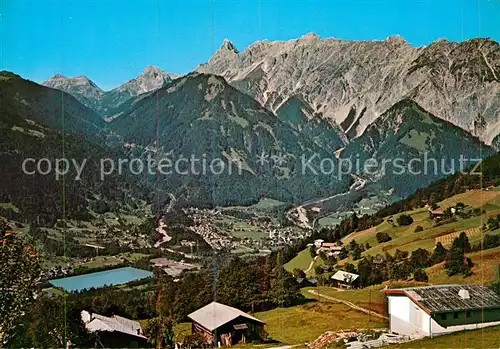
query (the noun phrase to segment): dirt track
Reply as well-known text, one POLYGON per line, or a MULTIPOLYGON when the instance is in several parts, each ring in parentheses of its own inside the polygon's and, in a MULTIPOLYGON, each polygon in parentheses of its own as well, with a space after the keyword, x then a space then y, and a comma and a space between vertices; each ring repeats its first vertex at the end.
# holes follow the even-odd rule
POLYGON ((385 316, 365 308, 358 306, 351 302, 344 300, 325 295, 319 293, 315 290, 309 290, 308 292, 316 296, 325 298, 326 299, 336 302, 342 303, 356 310, 387 320, 389 318, 385 316))

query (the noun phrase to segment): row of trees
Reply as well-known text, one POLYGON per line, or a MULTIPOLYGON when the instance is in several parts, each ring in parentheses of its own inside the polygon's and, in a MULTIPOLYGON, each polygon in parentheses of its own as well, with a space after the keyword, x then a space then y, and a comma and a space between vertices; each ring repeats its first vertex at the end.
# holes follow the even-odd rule
POLYGON ((22 323, 24 315, 34 302, 35 298, 35 288, 37 281, 41 274, 41 270, 38 255, 33 247, 25 244, 23 241, 13 234, 7 231, 6 226, 0 222, 0 266, 5 269, 0 273, 0 344, 9 341, 22 323))

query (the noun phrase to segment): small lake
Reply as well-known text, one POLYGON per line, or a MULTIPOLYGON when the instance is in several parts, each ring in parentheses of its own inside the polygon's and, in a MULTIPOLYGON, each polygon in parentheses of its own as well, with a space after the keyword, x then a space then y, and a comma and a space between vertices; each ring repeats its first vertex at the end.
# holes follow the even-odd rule
POLYGON ((152 272, 131 267, 124 267, 115 269, 70 277, 51 280, 49 282, 56 287, 60 287, 69 292, 76 291, 80 291, 84 289, 97 288, 105 286, 118 285, 153 276, 152 272))

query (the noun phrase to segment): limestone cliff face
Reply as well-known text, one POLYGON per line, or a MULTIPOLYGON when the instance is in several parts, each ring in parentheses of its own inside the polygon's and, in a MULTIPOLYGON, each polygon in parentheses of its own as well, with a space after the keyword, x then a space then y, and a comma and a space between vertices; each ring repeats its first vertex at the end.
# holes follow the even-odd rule
POLYGON ((255 98, 258 102, 275 111, 290 98, 300 95, 301 99, 311 107, 317 116, 334 120, 350 138, 357 137, 382 114, 402 99, 409 98, 431 113, 468 131, 490 144, 500 132, 500 49, 498 42, 487 39, 476 39, 460 43, 441 40, 424 47, 415 48, 400 37, 391 37, 383 41, 349 41, 333 39, 322 39, 312 33, 299 39, 282 42, 257 42, 239 53, 233 44, 227 41, 206 64, 200 66, 196 70, 223 76, 235 87, 255 98))

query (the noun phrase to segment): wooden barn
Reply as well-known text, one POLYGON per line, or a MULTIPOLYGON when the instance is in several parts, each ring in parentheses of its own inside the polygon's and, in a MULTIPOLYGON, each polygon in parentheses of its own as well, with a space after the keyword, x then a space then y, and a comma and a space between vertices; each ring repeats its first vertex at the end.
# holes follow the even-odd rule
POLYGON ((90 332, 97 334, 98 339, 101 346, 107 348, 138 348, 149 347, 147 339, 142 333, 140 322, 121 317, 116 315, 109 317, 83 310, 81 313, 81 317, 86 329, 90 332))
POLYGON ((198 333, 204 336, 208 344, 213 344, 215 339, 217 346, 229 346, 263 340, 265 323, 257 318, 253 317, 238 309, 217 302, 213 302, 188 315, 192 322, 192 333, 198 333))

